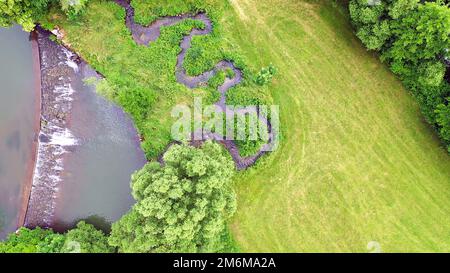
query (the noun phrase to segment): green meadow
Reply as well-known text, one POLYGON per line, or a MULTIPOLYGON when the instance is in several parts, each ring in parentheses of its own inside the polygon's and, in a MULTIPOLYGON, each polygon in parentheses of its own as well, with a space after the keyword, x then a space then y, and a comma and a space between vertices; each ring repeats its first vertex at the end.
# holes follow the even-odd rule
POLYGON ((232 230, 243 251, 270 252, 323 252, 327 251, 352 252, 368 252, 367 244, 372 241, 379 242, 382 252, 407 251, 448 251, 450 247, 450 158, 433 131, 425 122, 415 101, 385 65, 363 47, 354 35, 346 9, 329 1, 233 0, 234 12, 223 20, 229 39, 241 48, 256 67, 272 61, 280 71, 271 91, 276 103, 280 105, 283 138, 280 149, 253 169, 239 174, 236 178, 239 208, 232 224, 232 230))

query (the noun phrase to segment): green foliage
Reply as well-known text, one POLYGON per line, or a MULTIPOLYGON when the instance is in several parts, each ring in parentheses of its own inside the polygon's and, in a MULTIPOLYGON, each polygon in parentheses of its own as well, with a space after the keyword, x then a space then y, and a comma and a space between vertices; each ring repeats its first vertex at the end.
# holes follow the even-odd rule
POLYGON ((350 14, 354 24, 357 26, 357 35, 362 41, 369 49, 380 49, 384 44, 390 36, 390 31, 389 22, 386 20, 380 20, 380 18, 384 17, 386 13, 386 6, 383 2, 382 4, 373 6, 369 5, 367 0, 354 0, 349 2, 349 8, 350 14))
POLYGON ((227 68, 225 71, 226 78, 231 79, 235 77, 235 73, 231 68, 227 68))
POLYGON ((110 84, 107 79, 99 79, 95 77, 91 77, 83 80, 85 85, 90 85, 95 86, 95 88, 96 92, 105 98, 111 101, 114 101, 117 96, 118 92, 119 91, 115 90, 115 87, 110 84))
POLYGON ((115 249, 108 245, 107 237, 103 233, 92 226, 83 222, 80 222, 75 229, 70 230, 67 234, 61 234, 55 233, 50 229, 43 229, 39 227, 32 229, 22 227, 15 233, 9 235, 6 241, 0 243, 0 253, 70 253, 111 253, 115 249))
POLYGON ((261 148, 263 144, 265 144, 266 143, 262 141, 246 140, 237 140, 236 142, 237 148, 238 146, 240 156, 245 157, 253 155, 257 153, 261 148))
POLYGON ((92 253, 110 253, 114 252, 114 248, 110 247, 108 243, 108 238, 103 232, 98 230, 93 226, 82 221, 78 223, 76 228, 71 230, 67 232, 64 246, 61 252, 69 252, 92 253))
POLYGON ((273 64, 271 64, 267 67, 265 67, 261 69, 261 70, 256 77, 255 80, 256 83, 261 86, 271 83, 272 79, 277 72, 277 70, 273 64))
POLYGON ((227 76, 225 71, 219 71, 214 77, 210 78, 210 79, 208 82, 208 86, 215 90, 224 83, 225 80, 227 76))
POLYGON ((221 60, 224 59, 226 54, 223 50, 223 45, 225 42, 222 37, 222 30, 221 26, 218 22, 223 12, 223 4, 218 1, 185 0, 167 1, 159 0, 155 1, 133 0, 132 3, 136 10, 136 21, 144 25, 148 24, 160 17, 167 16, 173 16, 181 14, 190 13, 206 12, 213 23, 214 27, 211 34, 203 36, 195 36, 192 40, 191 47, 187 52, 183 65, 188 75, 199 75, 205 71, 210 70, 221 60))
POLYGON ((15 23, 22 25, 22 26, 25 31, 29 31, 33 30, 35 25, 34 23, 46 13, 50 0, 2 0, 0 3, 0 26, 8 27, 15 23))
POLYGON ((10 234, 5 242, 0 242, 0 253, 56 253, 60 252, 62 246, 64 241, 64 236, 56 234, 54 234, 52 230, 47 230, 39 228, 39 227, 33 230, 21 227, 16 233, 10 234))
POLYGON ((226 95, 227 100, 227 104, 232 105, 243 105, 241 106, 250 105, 270 105, 274 102, 270 92, 270 88, 266 85, 267 86, 257 86, 255 87, 244 83, 243 85, 239 85, 229 89, 226 95))
MULTIPOLYGON (((440 132, 443 139, 447 141, 447 143, 450 143, 450 103, 447 103, 447 105, 443 104, 439 104, 436 109, 437 119, 436 117, 437 122, 440 127, 440 132)), ((450 102, 450 98, 447 98, 447 102, 449 102, 450 102)), ((450 151, 450 144, 448 145, 449 153, 450 151)))
POLYGON ((450 47, 449 39, 450 29, 450 11, 448 7, 435 3, 427 3, 418 6, 418 8, 411 12, 407 16, 392 22, 393 35, 396 37, 390 48, 384 54, 384 58, 395 63, 402 63, 416 65, 426 60, 438 59, 436 58, 444 53, 445 49, 450 47))
POLYGON ((392 30, 392 23, 396 20, 403 18, 408 15, 410 11, 414 10, 417 7, 419 0, 384 0, 382 1, 354 0, 349 1, 349 9, 352 20, 357 29, 357 35, 369 50, 382 50, 386 44, 388 44, 393 35, 392 30))
POLYGON ((169 1, 163 0, 155 0, 151 1, 141 0, 132 0, 131 3, 135 9, 136 13, 136 22, 137 22, 143 25, 148 25, 157 19, 161 17, 168 16, 174 16, 185 13, 196 13, 202 11, 211 11, 213 8, 212 1, 193 0, 173 0, 169 1))
POLYGON ((21 25, 25 31, 31 31, 35 28, 35 23, 41 21, 49 12, 52 6, 57 5, 61 6, 62 9, 70 20, 76 20, 85 10, 88 0, 2 0, 0 3, 0 26, 8 27, 16 23, 21 25))
POLYGON ((132 177, 132 183, 133 195, 137 202, 130 212, 119 221, 113 224, 110 244, 119 248, 120 252, 213 252, 222 251, 221 236, 226 228, 226 221, 234 214, 236 207, 236 199, 231 183, 234 167, 232 160, 224 152, 219 144, 207 142, 199 149, 185 145, 173 145, 164 156, 165 164, 162 168, 158 163, 149 163, 132 177))
POLYGON ((63 249, 64 245, 66 241, 66 237, 62 234, 52 233, 45 237, 38 245, 37 253, 60 253, 63 249))
POLYGON ((62 9, 66 14, 67 15, 69 20, 75 20, 81 15, 85 12, 86 6, 89 0, 60 0, 60 4, 62 9))
POLYGON ((256 120, 256 124, 252 124, 248 115, 245 115, 245 128, 244 133, 245 139, 240 139, 238 129, 243 125, 240 125, 236 117, 235 124, 235 139, 237 139, 235 142, 239 150, 239 154, 244 157, 255 155, 261 148, 262 146, 268 142, 263 140, 268 138, 268 129, 266 124, 262 123, 260 119, 256 120))
POLYGON ((232 235, 231 231, 227 226, 223 231, 218 237, 219 237, 219 243, 220 247, 217 252, 220 253, 237 253, 241 252, 241 251, 237 243, 234 239, 232 235))
POLYGON ((419 64, 417 72, 418 77, 418 81, 422 83, 427 86, 441 86, 444 80, 445 73, 446 69, 445 65, 441 62, 435 61, 427 61, 429 62, 424 62, 419 64))

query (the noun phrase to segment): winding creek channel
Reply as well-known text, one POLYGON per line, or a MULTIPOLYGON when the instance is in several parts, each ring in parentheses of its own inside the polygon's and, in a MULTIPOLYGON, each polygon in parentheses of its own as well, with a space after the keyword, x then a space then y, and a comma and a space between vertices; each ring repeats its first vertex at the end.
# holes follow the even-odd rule
MULTIPOLYGON (((180 44, 181 51, 177 57, 176 74, 177 81, 182 84, 191 89, 204 85, 221 70, 231 69, 235 75, 231 78, 227 78, 223 84, 217 88, 221 96, 215 104, 216 112, 221 112, 225 114, 227 118, 235 116, 244 116, 252 113, 257 114, 261 124, 264 125, 267 133, 267 140, 255 154, 246 157, 242 157, 234 140, 224 139, 223 135, 206 130, 201 129, 197 132, 193 132, 191 144, 195 146, 200 146, 205 140, 214 140, 222 144, 228 151, 232 157, 238 170, 243 170, 253 165, 265 154, 275 149, 277 144, 278 136, 277 128, 273 128, 270 120, 260 113, 259 107, 229 108, 226 104, 226 93, 234 86, 241 84, 243 78, 242 71, 231 62, 227 60, 223 60, 217 63, 214 68, 197 76, 191 76, 187 74, 183 65, 187 52, 191 46, 192 39, 196 36, 210 35, 213 29, 213 24, 207 14, 201 12, 197 14, 182 14, 178 16, 169 16, 157 19, 148 26, 143 26, 135 22, 135 11, 129 0, 116 0, 117 4, 124 8, 126 13, 125 24, 130 31, 133 39, 138 44, 144 46, 151 46, 151 43, 158 39, 161 33, 161 28, 174 25, 186 19, 191 19, 200 21, 204 23, 204 28, 200 29, 194 28, 188 35, 184 36, 180 44)), ((272 119, 276 113, 272 113, 272 119)))

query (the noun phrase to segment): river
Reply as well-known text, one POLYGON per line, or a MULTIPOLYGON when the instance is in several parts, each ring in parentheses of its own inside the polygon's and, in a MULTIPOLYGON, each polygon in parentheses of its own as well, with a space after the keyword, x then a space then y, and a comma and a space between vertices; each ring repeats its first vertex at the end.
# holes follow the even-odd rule
MULTIPOLYGON (((131 120, 120 108, 97 95, 93 86, 86 85, 78 80, 74 85, 75 93, 69 128, 79 143, 66 158, 62 180, 64 184, 56 201, 54 228, 61 231, 74 226, 78 220, 85 220, 108 232, 110 223, 117 220, 128 211, 134 202, 131 195, 130 182, 130 177, 133 172, 141 168, 146 162, 145 156, 140 146, 140 140, 131 120)), ((82 79, 90 78, 96 75, 94 71, 83 63, 79 67, 79 74, 82 79)))
POLYGON ((145 155, 141 149, 138 135, 129 116, 118 107, 97 94, 94 86, 85 85, 84 79, 98 75, 87 65, 66 49, 48 39, 48 34, 39 35, 42 84, 41 88, 42 94, 41 130, 37 138, 36 117, 40 103, 34 77, 38 74, 33 69, 33 57, 29 34, 21 31, 19 27, 0 30, 0 239, 4 238, 6 234, 15 230, 20 218, 25 217, 25 226, 32 227, 38 226, 51 228, 62 232, 72 227, 80 220, 86 220, 105 230, 109 229, 110 223, 117 220, 130 209, 134 202, 130 188, 130 177, 133 172, 141 168, 146 162, 145 155), (33 140, 39 139, 38 153, 34 153, 33 140), (27 185, 32 185, 28 203, 26 191, 27 185), (36 166, 33 159, 37 157, 36 166))
POLYGON ((38 103, 33 85, 34 81, 32 50, 28 33, 21 31, 20 27, 15 27, 8 29, 0 28, 0 238, 4 238, 5 234, 16 230, 22 205, 22 194, 23 188, 30 177, 33 166, 33 146, 36 105, 38 103))

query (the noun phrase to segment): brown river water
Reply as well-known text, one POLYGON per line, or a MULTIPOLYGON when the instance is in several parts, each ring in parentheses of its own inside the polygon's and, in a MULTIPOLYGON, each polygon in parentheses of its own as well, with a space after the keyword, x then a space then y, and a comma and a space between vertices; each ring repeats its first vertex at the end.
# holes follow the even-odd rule
POLYGON ((38 102, 34 86, 34 80, 32 50, 29 33, 21 31, 20 27, 15 27, 8 29, 0 28, 0 240, 8 233, 16 230, 23 203, 22 196, 24 186, 30 178, 33 162, 33 141, 35 137, 35 122, 36 106, 38 102))
POLYGON ((0 239, 4 238, 7 233, 15 231, 21 218, 28 227, 41 226, 63 231, 73 226, 80 220, 86 220, 107 231, 111 222, 115 221, 128 211, 133 204, 130 187, 130 177, 133 172, 141 168, 146 162, 144 154, 140 147, 139 137, 130 118, 118 107, 97 94, 94 87, 85 84, 84 79, 98 75, 71 52, 49 40, 49 33, 39 33, 39 40, 42 91, 41 132, 36 131, 36 110, 40 102, 34 79, 37 75, 33 69, 32 49, 28 33, 24 33, 17 26, 10 29, 0 29, 0 239), (33 142, 39 138, 38 153, 34 153, 33 142), (28 201, 26 188, 30 188, 28 201))

